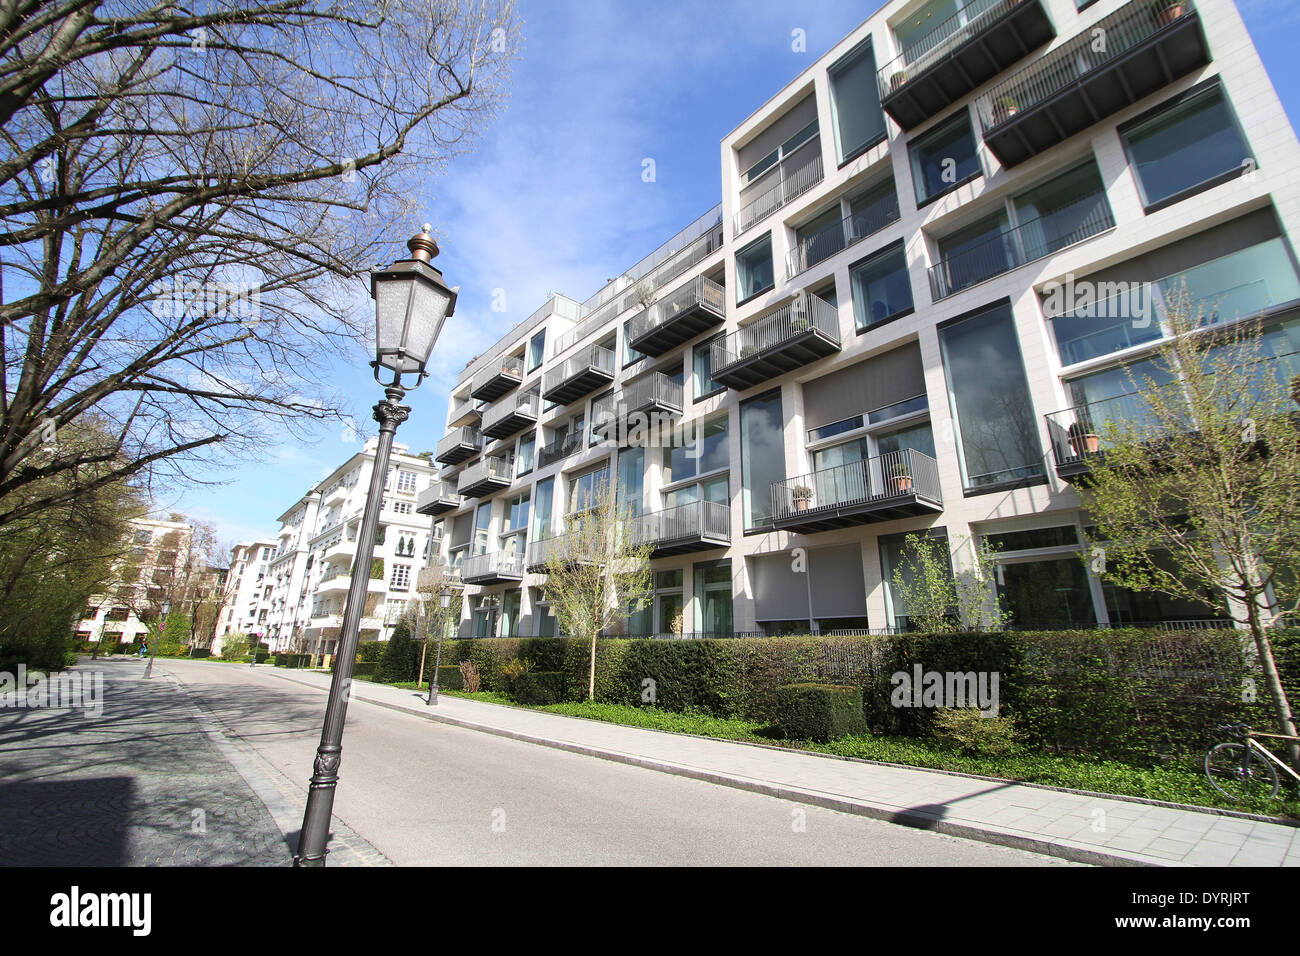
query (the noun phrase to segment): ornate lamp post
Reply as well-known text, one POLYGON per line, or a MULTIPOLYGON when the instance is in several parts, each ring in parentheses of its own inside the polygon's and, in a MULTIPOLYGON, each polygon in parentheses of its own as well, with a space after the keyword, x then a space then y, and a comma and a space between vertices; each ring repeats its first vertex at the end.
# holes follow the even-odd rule
POLYGON ((418 387, 445 319, 453 313, 458 291, 445 286, 441 272, 430 264, 439 251, 427 225, 407 243, 412 257, 371 273, 371 294, 375 301, 377 327, 375 377, 387 395, 372 411, 380 428, 374 464, 341 627, 337 655, 320 742, 314 764, 295 866, 324 866, 334 794, 337 786, 343 731, 385 480, 395 430, 409 416, 410 408, 400 404, 408 388, 418 387))

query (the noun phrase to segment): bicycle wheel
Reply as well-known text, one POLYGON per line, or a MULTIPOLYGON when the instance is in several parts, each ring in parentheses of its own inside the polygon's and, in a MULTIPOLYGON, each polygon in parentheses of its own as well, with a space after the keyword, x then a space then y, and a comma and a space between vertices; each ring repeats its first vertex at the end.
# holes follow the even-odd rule
POLYGON ((1279 794, 1279 780, 1276 770, 1270 762, 1238 743, 1219 743, 1208 752, 1205 759, 1205 771, 1211 785, 1222 794, 1235 801, 1243 802, 1256 798, 1273 798, 1279 794))

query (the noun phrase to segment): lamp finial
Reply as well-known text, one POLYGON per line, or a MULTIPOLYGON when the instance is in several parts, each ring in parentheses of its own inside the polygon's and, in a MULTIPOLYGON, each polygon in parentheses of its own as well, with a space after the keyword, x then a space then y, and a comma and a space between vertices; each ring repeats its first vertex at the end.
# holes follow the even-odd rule
POLYGON ((421 232, 408 240, 407 246, 413 258, 427 263, 440 252, 438 247, 431 235, 431 227, 430 223, 423 223, 421 232))

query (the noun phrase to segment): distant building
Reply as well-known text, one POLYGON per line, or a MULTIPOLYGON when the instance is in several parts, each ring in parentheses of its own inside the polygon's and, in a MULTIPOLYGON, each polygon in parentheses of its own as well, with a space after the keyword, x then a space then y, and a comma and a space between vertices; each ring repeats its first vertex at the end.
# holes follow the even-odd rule
POLYGON ((115 577, 102 593, 92 596, 77 627, 77 635, 80 640, 101 641, 107 646, 134 642, 147 633, 148 628, 138 615, 165 612, 173 601, 179 602, 183 597, 187 582, 189 554, 192 532, 189 525, 181 521, 142 518, 130 520, 129 541, 123 542, 123 552, 115 566, 115 577))

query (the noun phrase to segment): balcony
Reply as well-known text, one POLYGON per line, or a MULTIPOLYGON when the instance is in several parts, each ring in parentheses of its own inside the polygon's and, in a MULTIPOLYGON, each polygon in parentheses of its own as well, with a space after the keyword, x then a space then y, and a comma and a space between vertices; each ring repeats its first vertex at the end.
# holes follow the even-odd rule
POLYGON ((593 434, 607 440, 616 440, 626 435, 629 428, 639 432, 661 423, 667 418, 683 414, 683 383, 674 381, 662 372, 654 372, 627 384, 593 402, 591 417, 593 434))
POLYGON ((544 376, 542 394, 545 399, 558 405, 567 405, 585 396, 596 389, 614 380, 615 358, 613 349, 596 345, 584 348, 557 367, 550 370, 544 376))
POLYGON ((1007 229, 951 252, 928 270, 931 295, 934 300, 945 298, 984 281, 1093 237, 1114 227, 1114 220, 1103 193, 1080 197, 1046 216, 1028 221, 1013 229, 1007 229))
POLYGON ((629 325, 629 340, 632 348, 649 356, 658 356, 725 321, 725 292, 724 287, 700 275, 668 296, 652 304, 632 318, 629 325))
POLYGON ((494 401, 515 388, 523 381, 523 357, 502 357, 495 360, 476 373, 471 383, 471 397, 480 401, 494 401))
POLYGON ((323 498, 323 504, 328 505, 338 504, 344 502, 352 489, 352 485, 343 482, 339 482, 330 489, 323 498))
POLYGON ((540 404, 540 392, 535 388, 523 394, 509 399, 484 411, 481 429, 483 435, 495 439, 505 439, 530 426, 535 425, 538 419, 540 404))
POLYGON ((863 209, 842 220, 801 238, 796 247, 787 252, 787 277, 792 278, 841 251, 874 234, 901 218, 897 194, 890 193, 863 209))
POLYGON ((457 488, 458 493, 467 497, 480 498, 508 488, 513 481, 514 465, 514 456, 489 456, 467 468, 459 477, 457 488))
POLYGON ((938 514, 943 508, 937 461, 913 448, 899 451, 791 478, 771 485, 773 523, 777 529, 811 533, 907 517, 938 514))
POLYGON ((472 399, 467 398, 460 400, 456 400, 450 414, 448 423, 449 427, 458 427, 468 425, 477 425, 481 417, 481 408, 479 403, 472 399))
POLYGON ((463 504, 463 498, 450 486, 442 482, 433 482, 427 488, 420 492, 417 498, 416 509, 417 513, 436 516, 455 510, 463 504))
POLYGON ((1040 0, 971 0, 957 13, 937 26, 878 72, 878 84, 882 108, 908 132, 1055 37, 1056 32, 1040 0))
POLYGON ((801 292, 791 303, 716 341, 711 346, 712 376, 715 382, 739 390, 748 388, 837 352, 841 349, 838 310, 815 295, 801 292))
POLYGON ((1162 7, 1147 0, 1134 0, 1033 64, 993 87, 975 102, 985 142, 1004 167, 1012 167, 1059 143, 1210 62, 1197 11, 1190 0, 1162 7), (1098 50, 1097 36, 1105 37, 1104 47, 1098 50))
POLYGON ((583 436, 582 432, 567 434, 546 445, 539 449, 537 459, 537 468, 543 468, 560 461, 579 451, 583 446, 583 436))
POLYGON ((465 558, 460 567, 460 576, 464 584, 486 585, 521 581, 524 571, 524 560, 522 556, 507 552, 497 551, 465 558))
POLYGON ((698 500, 684 505, 638 516, 632 520, 632 539, 639 544, 654 544, 653 558, 725 547, 730 545, 730 508, 726 503, 698 500))
POLYGON ((443 464, 454 465, 464 461, 480 452, 484 443, 479 429, 468 426, 462 426, 455 429, 438 442, 436 450, 436 460, 443 464))
MULTIPOLYGON (((351 568, 343 565, 335 565, 325 572, 317 584, 315 591, 319 595, 349 592, 351 585, 351 568)), ((377 592, 386 590, 385 581, 381 578, 368 578, 367 588, 368 592, 377 592)))
POLYGON ((815 136, 806 144, 797 149, 779 164, 763 174, 763 178, 771 178, 772 185, 750 199, 744 200, 740 209, 735 213, 733 237, 738 236, 750 227, 820 183, 823 178, 823 164, 820 149, 820 136, 815 136))

